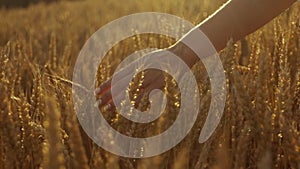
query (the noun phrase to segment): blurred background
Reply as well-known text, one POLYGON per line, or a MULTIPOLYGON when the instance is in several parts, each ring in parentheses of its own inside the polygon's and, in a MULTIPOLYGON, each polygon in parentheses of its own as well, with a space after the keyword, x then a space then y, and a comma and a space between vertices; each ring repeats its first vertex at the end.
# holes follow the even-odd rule
MULTIPOLYGON (((300 169, 300 163, 300 37, 300 4, 296 4, 259 30, 237 42, 229 42, 227 47, 219 53, 226 73, 227 97, 225 110, 218 128, 207 142, 199 145, 198 138, 210 105, 210 83, 203 63, 197 63, 192 70, 198 82, 200 97, 200 109, 199 116, 192 130, 182 142, 167 152, 158 156, 144 159, 123 158, 112 154, 97 146, 85 133, 78 122, 74 109, 74 104, 89 104, 89 100, 82 100, 82 103, 72 103, 72 85, 81 86, 72 82, 73 67, 81 48, 90 36, 102 26, 118 18, 132 13, 153 11, 174 14, 197 25, 221 6, 226 0, 215 1, 207 0, 134 0, 127 1, 113 0, 0 0, 0 163, 0 169, 54 169, 58 168, 75 169, 101 168, 105 169, 185 169, 200 169, 204 168, 225 169, 257 168, 262 169, 300 169)), ((149 124, 139 124, 131 122, 118 115, 116 111, 104 110, 103 114, 112 127, 123 134, 134 137, 146 137, 156 135, 165 131, 172 125, 177 116, 180 105, 180 92, 174 79, 166 75, 165 80, 167 84, 165 91, 169 99, 166 108, 166 112, 157 120, 149 124)), ((176 40, 161 35, 143 34, 128 38, 112 48, 99 66, 95 87, 110 78, 116 67, 124 58, 135 51, 150 47, 165 48, 173 44, 176 40)), ((137 92, 137 83, 141 82, 142 76, 136 76, 132 85, 133 92, 137 92)), ((89 69, 88 65, 82 69, 89 69)), ((197 96, 191 95, 191 99, 197 96)))
POLYGON ((9 8, 24 7, 28 7, 29 5, 43 2, 44 3, 48 3, 60 1, 61 0, 0 0, 0 7, 5 8, 9 8))

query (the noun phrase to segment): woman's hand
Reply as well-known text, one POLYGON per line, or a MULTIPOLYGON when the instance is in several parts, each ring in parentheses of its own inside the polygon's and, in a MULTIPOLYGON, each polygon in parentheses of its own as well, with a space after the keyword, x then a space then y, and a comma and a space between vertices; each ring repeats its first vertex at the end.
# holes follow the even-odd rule
MULTIPOLYGON (((99 108, 104 107, 111 110, 115 109, 115 106, 113 102, 113 98, 119 97, 120 93, 127 87, 129 86, 128 81, 124 80, 130 78, 131 74, 135 71, 135 66, 133 66, 130 64, 117 73, 115 81, 114 79, 114 84, 112 84, 112 79, 110 79, 99 86, 95 91, 95 95, 99 98, 98 103, 99 108), (111 88, 112 90, 113 86, 115 90, 113 97, 111 88)), ((142 83, 138 85, 138 84, 134 85, 139 87, 139 90, 135 99, 135 108, 141 103, 142 98, 146 97, 148 101, 148 96, 151 91, 155 89, 159 89, 162 90, 165 86, 165 79, 163 71, 156 69, 146 69, 143 74, 142 83)), ((195 61, 195 57, 192 57, 193 53, 183 43, 179 42, 174 45, 166 49, 162 50, 152 52, 157 55, 163 55, 165 54, 164 50, 166 50, 176 55, 180 58, 190 67, 194 66, 195 61)), ((134 62, 138 62, 138 60, 134 62)), ((173 65, 168 65, 171 66, 173 65)))
MULTIPOLYGON (((99 97, 98 104, 99 107, 106 107, 106 109, 114 109, 115 107, 112 97, 119 97, 120 93, 125 91, 121 91, 123 89, 129 86, 129 85, 126 80, 125 80, 131 70, 130 65, 125 68, 116 74, 124 78, 116 79, 115 80, 114 84, 112 84, 112 79, 110 79, 99 86, 95 91, 95 95, 99 97), (113 85, 116 90, 116 95, 112 96, 112 89, 113 85)), ((137 97, 135 100, 135 107, 137 107, 140 103, 142 98, 144 97, 148 97, 148 94, 154 89, 158 89, 162 90, 164 88, 165 84, 163 72, 159 70, 155 69, 148 69, 144 71, 144 77, 140 86, 136 85, 134 85, 139 87, 139 92, 137 93, 137 97)))

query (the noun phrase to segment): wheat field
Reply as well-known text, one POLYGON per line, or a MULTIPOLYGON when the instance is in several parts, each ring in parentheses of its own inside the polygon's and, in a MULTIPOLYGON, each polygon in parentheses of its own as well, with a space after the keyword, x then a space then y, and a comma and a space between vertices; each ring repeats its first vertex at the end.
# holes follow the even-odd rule
MULTIPOLYGON (((163 154, 150 158, 138 159, 119 157, 104 150, 95 144, 85 133, 78 122, 72 99, 72 75, 75 62, 81 48, 89 37, 100 27, 113 20, 132 13, 151 11, 170 13, 186 19, 195 24, 199 23, 222 5, 225 1, 200 0, 196 1, 181 0, 166 1, 134 0, 127 2, 115 0, 104 1, 98 0, 88 0, 84 1, 60 1, 53 3, 38 3, 25 8, 0 9, 0 92, 0 160, 0 169, 33 169, 37 168, 54 169, 83 169, 87 168, 108 169, 198 169, 202 168, 229 169, 257 168, 262 169, 274 168, 279 169, 300 169, 300 68, 300 5, 296 4, 259 30, 235 43, 229 42, 226 48, 219 54, 226 72, 227 98, 224 114, 217 129, 209 140, 202 144, 198 143, 198 137, 210 105, 210 83, 202 63, 197 63, 192 70, 198 82, 200 94, 200 113, 192 130, 180 144, 163 154)), ((149 125, 133 123, 119 116, 116 111, 104 111, 103 113, 107 120, 116 130, 129 136, 145 137, 163 132, 172 124, 178 113, 178 106, 175 106, 180 98, 178 88, 172 77, 166 76, 165 79, 167 83, 166 92, 168 96, 167 113, 149 125)), ((99 66, 97 80, 98 84, 110 78, 117 65, 129 54, 137 50, 149 47, 165 48, 175 43, 174 39, 156 35, 140 35, 124 40, 120 45, 114 46, 99 66)), ((136 77, 135 81, 139 81, 140 77, 136 77)))

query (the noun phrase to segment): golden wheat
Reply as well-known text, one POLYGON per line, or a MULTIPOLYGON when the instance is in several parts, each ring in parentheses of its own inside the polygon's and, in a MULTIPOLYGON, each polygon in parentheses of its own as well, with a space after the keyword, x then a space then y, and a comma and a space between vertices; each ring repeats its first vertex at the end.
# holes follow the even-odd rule
MULTIPOLYGON (((225 111, 220 124, 210 139, 202 144, 198 144, 198 137, 208 111, 211 97, 209 79, 202 63, 197 63, 192 69, 198 82, 201 103, 199 116, 192 130, 182 142, 174 148, 159 156, 143 159, 134 159, 119 157, 99 148, 85 133, 76 119, 72 97, 72 85, 81 86, 71 81, 73 67, 80 49, 89 36, 99 27, 112 20, 131 13, 151 10, 171 13, 185 18, 197 24, 215 10, 223 1, 213 3, 209 0, 197 1, 160 1, 152 2, 144 0, 128 2, 125 9, 118 0, 104 1, 89 0, 91 1, 61 2, 54 4, 39 4, 23 9, 0 9, 0 92, 2 90, 0 108, 0 169, 57 168, 77 169, 86 168, 132 169, 161 168, 293 168, 300 168, 300 38, 300 7, 298 3, 261 29, 237 43, 229 42, 227 48, 220 53, 226 74, 227 98, 225 111)), ((107 110, 102 113, 109 123, 118 131, 129 136, 146 137, 158 134, 168 129, 176 118, 180 105, 180 93, 177 85, 173 78, 165 75, 166 86, 165 91, 168 97, 166 112, 157 120, 147 125, 133 123, 114 112, 107 110)), ((174 39, 163 36, 146 34, 129 38, 114 46, 99 66, 96 86, 109 78, 118 64, 130 53, 149 47, 164 48, 174 43, 174 39)), ((138 84, 143 80, 143 72, 132 81, 132 91, 139 92, 138 84)), ((148 105, 140 105, 139 109, 145 109, 148 105)))

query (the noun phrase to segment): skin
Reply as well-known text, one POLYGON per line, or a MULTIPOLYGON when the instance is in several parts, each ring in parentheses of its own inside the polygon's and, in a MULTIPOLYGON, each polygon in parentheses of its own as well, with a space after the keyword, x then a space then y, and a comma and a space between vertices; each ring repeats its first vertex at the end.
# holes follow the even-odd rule
MULTIPOLYGON (((219 51, 226 47, 227 42, 231 39, 237 41, 263 26, 281 13, 293 4, 297 0, 230 0, 212 15, 197 26, 211 41, 217 51, 219 51)), ((145 70, 145 75, 143 83, 141 87, 143 89, 138 96, 135 106, 137 106, 144 95, 148 95, 153 89, 163 89, 165 85, 164 78, 162 71, 151 69, 145 70)), ((115 108, 112 102, 111 87, 112 85, 125 86, 129 86, 120 79, 116 79, 116 84, 111 84, 111 80, 109 80, 104 83, 95 90, 95 95, 99 98, 99 107, 105 106, 106 109, 113 109, 115 108)), ((178 56, 190 67, 199 61, 199 58, 186 46, 179 40, 177 43, 167 49, 178 56)), ((119 72, 117 72, 123 75, 120 77, 126 77, 129 71, 131 71, 130 66, 119 72)), ((188 33, 184 38, 191 38, 188 33)))

